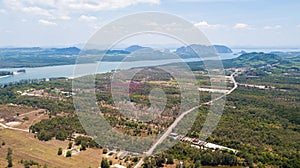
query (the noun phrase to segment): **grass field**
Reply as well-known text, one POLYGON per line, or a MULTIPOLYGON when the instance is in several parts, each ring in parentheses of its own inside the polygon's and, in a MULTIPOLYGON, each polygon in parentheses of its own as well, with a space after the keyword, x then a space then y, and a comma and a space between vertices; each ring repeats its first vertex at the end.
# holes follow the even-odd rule
POLYGON ((26 113, 37 109, 30 107, 22 105, 12 105, 6 104, 4 105, 0 105, 0 118, 5 118, 3 119, 11 118, 17 116, 17 114, 21 114, 26 113))
POLYGON ((13 158, 13 167, 19 168, 23 168, 24 166, 18 163, 21 159, 26 160, 33 160, 37 162, 42 166, 45 164, 50 168, 67 168, 65 167, 72 168, 88 168, 89 166, 93 168, 99 167, 101 159, 102 150, 98 149, 88 149, 73 156, 69 158, 62 156, 58 156, 57 153, 59 147, 66 148, 68 144, 68 141, 63 141, 53 140, 45 142, 39 140, 35 138, 33 134, 12 130, 4 129, 0 131, 0 142, 4 141, 6 144, 0 148, 0 168, 7 166, 6 156, 8 147, 13 150, 12 160, 13 158))

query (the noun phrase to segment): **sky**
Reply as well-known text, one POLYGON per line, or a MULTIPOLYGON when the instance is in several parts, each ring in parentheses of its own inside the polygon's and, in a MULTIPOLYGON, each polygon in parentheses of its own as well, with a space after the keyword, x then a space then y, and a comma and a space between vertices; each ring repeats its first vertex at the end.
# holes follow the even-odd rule
POLYGON ((72 46, 78 44, 83 44, 102 26, 109 23, 114 20, 124 16, 140 12, 151 11, 157 11, 177 15, 191 22, 204 33, 211 43, 216 44, 221 44, 233 47, 300 47, 300 0, 191 0, 0 0, 0 47, 4 47, 13 46, 17 47, 50 46, 72 46))

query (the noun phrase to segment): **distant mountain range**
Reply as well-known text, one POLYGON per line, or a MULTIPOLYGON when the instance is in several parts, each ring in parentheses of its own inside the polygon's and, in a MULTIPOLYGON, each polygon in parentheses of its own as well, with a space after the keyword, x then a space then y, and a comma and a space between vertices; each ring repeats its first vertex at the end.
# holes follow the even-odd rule
POLYGON ((132 45, 132 46, 125 48, 125 51, 131 52, 129 53, 135 52, 139 50, 146 49, 150 47, 145 47, 137 45, 132 45))
MULTIPOLYGON (((60 55, 58 54, 69 55, 78 55, 82 50, 76 47, 60 48, 47 48, 33 47, 31 48, 0 48, 0 56, 6 56, 15 55, 16 53, 24 55, 31 54, 29 55, 34 55, 38 54, 42 55, 49 54, 60 55)), ((218 53, 232 53, 232 51, 229 47, 221 45, 219 45, 207 46, 194 44, 186 47, 181 47, 176 50, 176 53, 192 53, 191 49, 192 50, 213 50, 218 53)), ((149 47, 145 47, 137 45, 133 45, 121 50, 107 50, 106 53, 111 54, 127 54, 135 52, 139 50, 146 49, 153 49, 149 47)), ((94 49, 89 49, 84 51, 87 53, 91 53, 96 54, 103 53, 106 51, 94 49)))
MULTIPOLYGON (((209 50, 213 51, 217 53, 232 53, 232 51, 229 47, 222 45, 204 46, 206 45, 191 44, 193 45, 185 46, 181 47, 176 50, 176 53, 192 53, 192 50, 209 50)), ((125 49, 125 51, 134 52, 142 49, 151 48, 149 47, 145 47, 137 45, 133 45, 125 49)))
MULTIPOLYGON (((84 57, 80 63, 89 63, 97 61, 100 61, 100 56, 104 56, 101 61, 108 61, 112 62, 117 61, 133 61, 156 60, 170 59, 187 58, 198 58, 196 52, 205 53, 232 53, 232 51, 229 47, 220 45, 208 46, 194 44, 192 45, 178 48, 174 51, 170 51, 165 49, 161 50, 154 49, 149 47, 145 47, 137 45, 130 46, 121 50, 105 50, 107 51, 93 49, 85 50, 81 50, 75 47, 61 48, 41 48, 37 47, 29 48, 0 48, 0 68, 11 68, 34 67, 42 66, 63 65, 74 64, 81 53, 84 57)), ((223 61, 225 68, 228 64, 231 67, 250 66, 248 67, 261 66, 268 64, 284 63, 285 65, 289 64, 291 66, 300 61, 299 57, 300 53, 293 53, 275 52, 270 54, 260 53, 240 53, 241 57, 223 61)))
POLYGON ((53 64, 57 65, 75 63, 75 60, 80 53, 89 57, 86 61, 91 62, 95 61, 95 58, 91 58, 91 55, 105 55, 102 61, 120 61, 127 57, 127 56, 131 57, 130 60, 142 60, 146 59, 151 60, 163 59, 174 58, 195 58, 200 57, 194 52, 201 53, 205 52, 214 53, 214 52, 221 53, 232 53, 232 51, 229 47, 220 45, 208 46, 194 44, 192 45, 178 48, 175 52, 171 52, 167 49, 159 50, 148 47, 141 46, 137 45, 133 45, 121 50, 102 50, 92 49, 82 50, 76 47, 60 48, 42 48, 38 47, 26 48, 0 48, 0 60, 4 63, 8 63, 8 65, 18 67, 23 65, 22 62, 26 63, 26 66, 45 66, 53 63, 53 64), (32 61, 32 65, 28 64, 32 61))
POLYGON ((199 57, 198 54, 211 53, 232 53, 232 51, 229 47, 221 45, 205 46, 206 45, 191 44, 193 45, 185 46, 181 47, 177 49, 175 53, 181 57, 182 58, 190 58, 199 57))
POLYGON ((176 50, 176 53, 183 54, 194 54, 194 52, 199 50, 200 52, 200 50, 204 51, 207 50, 218 53, 232 53, 232 51, 229 47, 221 45, 205 46, 204 45, 192 44, 192 45, 185 47, 181 47, 176 50))

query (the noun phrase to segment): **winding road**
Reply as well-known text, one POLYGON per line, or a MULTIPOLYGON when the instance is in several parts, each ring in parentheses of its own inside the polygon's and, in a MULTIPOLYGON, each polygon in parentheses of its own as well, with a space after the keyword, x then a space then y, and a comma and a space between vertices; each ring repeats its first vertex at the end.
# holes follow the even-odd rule
MULTIPOLYGON (((231 94, 238 86, 237 82, 235 80, 234 76, 238 74, 238 73, 237 69, 235 72, 230 75, 230 79, 233 83, 234 84, 233 88, 221 96, 214 99, 210 101, 194 107, 186 111, 176 118, 176 119, 172 124, 167 130, 145 154, 149 156, 150 155, 151 155, 157 146, 163 142, 177 125, 183 118, 185 116, 196 109, 202 106, 202 105, 206 105, 211 104, 216 101, 221 99, 227 95, 231 94)), ((6 129, 8 129, 25 132, 29 132, 29 130, 27 129, 21 129, 8 126, 4 124, 0 123, 0 126, 6 129)), ((140 168, 143 164, 144 163, 143 161, 145 156, 143 156, 140 160, 135 166, 134 168, 140 168)), ((37 111, 33 111, 26 114, 32 113, 37 111)))
MULTIPOLYGON (((236 69, 235 72, 230 75, 230 79, 233 83, 234 85, 232 89, 225 93, 225 94, 210 101, 202 104, 198 106, 192 108, 186 111, 179 116, 167 130, 149 150, 145 153, 147 156, 151 155, 157 146, 163 142, 177 125, 182 118, 191 112, 200 107, 203 105, 211 104, 214 102, 223 98, 227 95, 231 94, 238 86, 237 82, 235 80, 234 76, 237 75, 238 71, 236 69)), ((140 160, 135 166, 134 168, 140 168, 143 164, 144 163, 143 161, 145 156, 140 159, 140 160)))

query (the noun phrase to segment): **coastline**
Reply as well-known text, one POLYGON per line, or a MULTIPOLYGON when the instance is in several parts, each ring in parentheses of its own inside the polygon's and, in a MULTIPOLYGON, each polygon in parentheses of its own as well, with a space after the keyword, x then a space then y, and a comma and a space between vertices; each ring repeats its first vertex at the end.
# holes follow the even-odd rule
POLYGON ((0 76, 0 79, 5 78, 12 76, 13 75, 7 75, 3 76, 0 76))
POLYGON ((25 73, 26 72, 21 72, 15 71, 17 72, 13 72, 11 73, 13 74, 9 75, 0 76, 0 79, 6 78, 17 75, 25 73))

